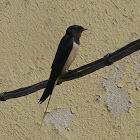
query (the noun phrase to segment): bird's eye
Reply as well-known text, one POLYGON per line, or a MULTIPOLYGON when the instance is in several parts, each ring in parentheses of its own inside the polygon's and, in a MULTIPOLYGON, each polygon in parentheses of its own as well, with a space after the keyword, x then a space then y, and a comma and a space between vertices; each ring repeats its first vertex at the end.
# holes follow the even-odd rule
POLYGON ((76 30, 81 31, 81 27, 77 27, 79 28, 76 30))

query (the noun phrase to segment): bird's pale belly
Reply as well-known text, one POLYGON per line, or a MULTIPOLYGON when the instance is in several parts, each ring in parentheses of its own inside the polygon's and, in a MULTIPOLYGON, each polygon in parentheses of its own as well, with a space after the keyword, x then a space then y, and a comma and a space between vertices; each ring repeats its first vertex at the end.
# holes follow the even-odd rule
POLYGON ((73 45, 73 47, 70 54, 69 55, 69 56, 63 68, 61 73, 63 74, 66 73, 70 66, 74 60, 76 56, 78 53, 79 49, 79 45, 74 42, 73 45))

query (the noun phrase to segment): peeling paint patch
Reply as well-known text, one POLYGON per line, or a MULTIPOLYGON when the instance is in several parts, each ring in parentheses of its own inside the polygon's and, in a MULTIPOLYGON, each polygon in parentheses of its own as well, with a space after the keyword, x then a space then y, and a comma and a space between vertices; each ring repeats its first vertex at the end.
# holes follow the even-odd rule
POLYGON ((10 0, 5 0, 6 5, 10 5, 12 4, 8 1, 10 0))
POLYGON ((95 95, 95 100, 98 101, 99 101, 101 97, 99 96, 101 95, 95 95))
POLYGON ((55 125, 56 129, 57 129, 61 132, 62 132, 71 124, 74 117, 74 116, 69 108, 65 108, 67 109, 56 109, 48 113, 47 112, 43 120, 46 124, 50 121, 51 122, 55 125))
POLYGON ((125 70, 126 66, 126 61, 125 61, 121 63, 120 62, 119 68, 118 68, 114 66, 111 71, 109 75, 109 78, 108 79, 104 78, 101 78, 100 80, 102 84, 103 84, 106 89, 106 93, 105 94, 104 99, 109 111, 114 115, 118 115, 124 112, 127 112, 129 109, 131 104, 129 95, 125 88, 121 87, 118 87, 116 80, 121 78, 125 70))
POLYGON ((135 57, 133 61, 134 61, 134 71, 137 71, 140 67, 140 57, 139 59, 140 55, 140 50, 138 51, 133 54, 135 57))
POLYGON ((140 79, 137 79, 136 82, 136 87, 140 92, 140 79))
POLYGON ((130 42, 136 39, 137 37, 138 39, 138 37, 137 33, 133 32, 131 32, 130 37, 129 43, 130 42))

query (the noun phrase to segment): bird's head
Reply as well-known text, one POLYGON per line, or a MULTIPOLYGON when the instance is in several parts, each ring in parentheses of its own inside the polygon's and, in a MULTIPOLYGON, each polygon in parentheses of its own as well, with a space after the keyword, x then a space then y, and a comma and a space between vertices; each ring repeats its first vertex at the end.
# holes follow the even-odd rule
POLYGON ((73 25, 69 27, 68 27, 66 31, 66 35, 70 35, 74 37, 80 38, 83 31, 87 30, 87 29, 82 27, 82 26, 77 25, 73 25))

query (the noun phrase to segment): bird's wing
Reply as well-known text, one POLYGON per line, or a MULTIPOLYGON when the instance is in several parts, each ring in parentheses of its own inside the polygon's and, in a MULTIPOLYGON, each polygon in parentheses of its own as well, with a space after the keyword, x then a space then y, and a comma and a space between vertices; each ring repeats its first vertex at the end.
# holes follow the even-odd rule
POLYGON ((60 74, 65 63, 66 62, 69 55, 72 49, 73 43, 73 38, 69 36, 67 36, 65 35, 60 42, 59 46, 56 53, 54 60, 51 67, 53 72, 54 70, 58 75, 60 74))
POLYGON ((61 40, 56 53, 53 63, 51 69, 52 67, 52 69, 49 80, 46 87, 44 92, 42 96, 39 101, 40 104, 44 102, 47 98, 48 96, 52 94, 53 89, 55 85, 56 80, 61 73, 61 72, 66 61, 72 49, 73 43, 73 39, 72 37, 64 36, 61 40))

